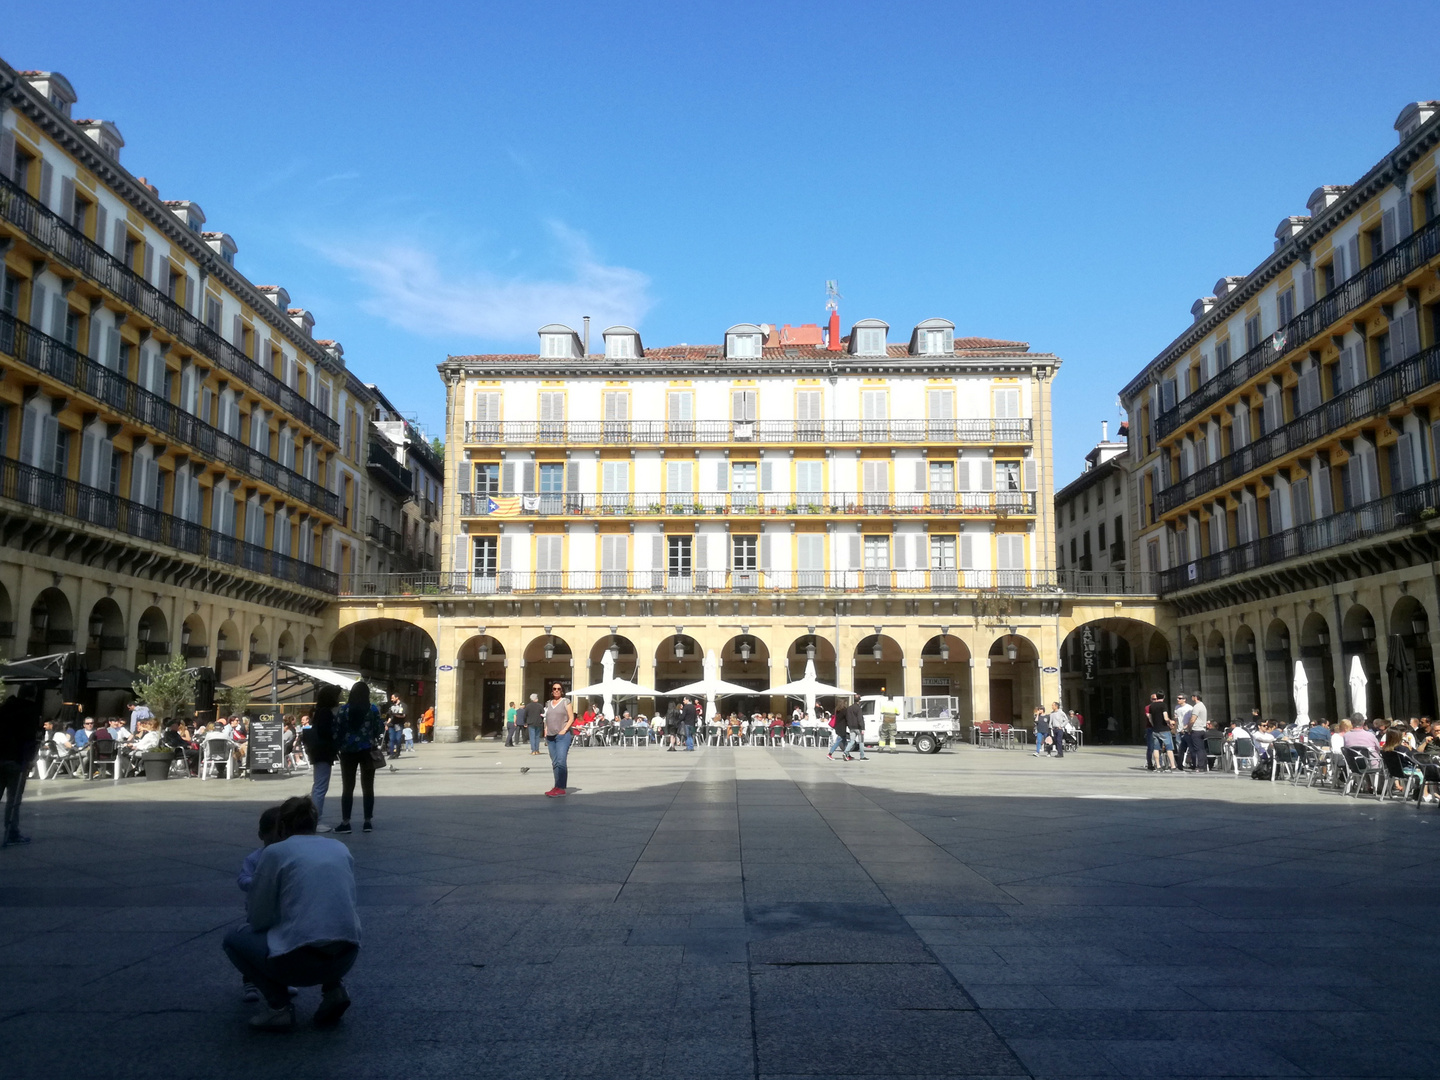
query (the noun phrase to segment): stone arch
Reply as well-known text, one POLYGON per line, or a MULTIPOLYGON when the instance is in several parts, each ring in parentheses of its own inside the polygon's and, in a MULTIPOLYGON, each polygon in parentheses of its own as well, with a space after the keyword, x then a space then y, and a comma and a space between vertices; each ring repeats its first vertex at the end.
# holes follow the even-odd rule
POLYGON ((281 661, 293 661, 297 660, 296 651, 296 636, 287 628, 279 636, 276 643, 276 657, 281 661))
POLYGON ((306 663, 313 663, 317 661, 320 655, 319 644, 314 634, 306 634, 304 641, 301 656, 302 661, 306 663))
POLYGON ((973 724, 972 677, 973 658, 966 643, 955 635, 943 632, 929 638, 921 648, 920 659, 920 685, 917 692, 922 696, 949 696, 957 699, 956 715, 964 728, 973 724))
POLYGON ((1429 638, 1429 615, 1423 603, 1409 594, 1401 597, 1393 607, 1388 622, 1387 644, 1388 660, 1387 669, 1391 706, 1396 720, 1427 716, 1434 720, 1437 714, 1437 695, 1433 653, 1429 638))
POLYGON ((789 643, 784 654, 785 668, 783 681, 772 663, 772 673, 777 683, 784 681, 796 681, 804 675, 806 664, 813 657, 818 681, 837 686, 837 656, 834 644, 828 638, 814 634, 807 634, 796 638, 789 643))
POLYGON ((1018 634, 1006 634, 994 639, 986 656, 990 691, 990 716, 975 719, 1027 726, 1035 708, 1042 704, 1039 674, 1039 652, 1035 643, 1026 636, 1018 634))
POLYGON ((13 603, 9 592, 2 582, 0 584, 0 639, 11 639, 15 638, 15 632, 13 603))
POLYGON ((225 682, 240 675, 244 669, 245 643, 240 640, 240 632, 233 619, 226 619, 217 630, 214 668, 218 682, 225 682))
POLYGON ((28 615, 29 625, 27 651, 28 655, 42 655, 68 649, 74 646, 76 637, 73 610, 69 599, 61 589, 52 586, 42 590, 33 601, 28 615))
POLYGON ((1223 633, 1217 629, 1212 629, 1205 637, 1200 664, 1200 676, 1199 685, 1191 691, 1201 694, 1211 724, 1218 727, 1224 724, 1231 712, 1231 695, 1227 670, 1226 642, 1223 633))
POLYGON ((246 658, 247 667, 266 666, 270 664, 272 657, 270 646, 270 634, 268 628, 263 624, 258 624, 250 629, 246 658))
POLYGON ((703 677, 704 647, 700 640, 682 631, 664 637, 657 646, 654 657, 654 687, 663 692, 699 680, 703 677), (683 656, 676 656, 677 644, 682 649, 683 656))
POLYGON ((152 605, 146 608, 140 615, 136 623, 134 661, 136 667, 157 657, 166 657, 174 651, 167 617, 160 607, 152 605))
POLYGON ((904 676, 904 650, 896 639, 884 633, 876 633, 860 638, 851 657, 854 680, 853 686, 856 694, 860 696, 879 694, 895 697, 905 696, 907 692, 904 676))
POLYGON ((1277 615, 1267 624, 1264 640, 1264 666, 1263 685, 1265 689, 1265 699, 1261 709, 1264 718, 1287 722, 1296 716, 1292 692, 1294 648, 1298 645, 1293 641, 1290 626, 1277 615))
POLYGON ((511 660, 499 638, 488 634, 478 634, 467 639, 458 649, 455 664, 457 671, 457 722, 462 740, 497 734, 503 730, 506 707, 506 673, 511 660))
POLYGON ((84 631, 84 645, 77 650, 84 654, 87 668, 93 670, 109 666, 122 667, 128 662, 125 619, 118 604, 113 598, 106 596, 97 600, 88 614, 84 631))
POLYGON ((1168 682, 1167 664, 1170 646, 1159 629, 1149 622, 1125 617, 1107 617, 1084 622, 1072 628, 1062 641, 1059 654, 1062 705, 1081 714, 1086 741, 1097 743, 1133 743, 1143 740, 1144 707, 1152 691, 1168 682))
POLYGON ((1232 689, 1231 712, 1234 717, 1249 719, 1254 709, 1259 709, 1261 701, 1259 650, 1254 629, 1247 624, 1241 623, 1236 629, 1231 650, 1234 677, 1232 689))
POLYGON ((209 666, 210 649, 205 622, 198 613, 193 613, 185 617, 181 627, 180 642, 181 653, 187 659, 187 666, 196 667, 209 666))
POLYGON ((1354 603, 1346 611, 1341 624, 1341 648, 1343 664, 1341 680, 1346 683, 1346 698, 1350 710, 1361 709, 1367 718, 1387 715, 1380 657, 1379 628, 1372 612, 1364 604, 1354 603), (1367 680, 1364 703, 1352 700, 1348 680, 1355 656, 1359 656, 1367 680))
POLYGON ((622 634, 610 634, 597 639, 590 648, 585 676, 587 683, 598 683, 603 677, 603 655, 609 650, 615 658, 614 671, 617 677, 643 683, 641 660, 637 648, 632 639, 622 634))
POLYGON ((522 695, 526 701, 533 692, 543 701, 548 697, 547 688, 555 682, 559 681, 567 695, 574 684, 574 658, 571 646, 564 638, 548 634, 532 639, 523 649, 524 675, 522 681, 522 695))

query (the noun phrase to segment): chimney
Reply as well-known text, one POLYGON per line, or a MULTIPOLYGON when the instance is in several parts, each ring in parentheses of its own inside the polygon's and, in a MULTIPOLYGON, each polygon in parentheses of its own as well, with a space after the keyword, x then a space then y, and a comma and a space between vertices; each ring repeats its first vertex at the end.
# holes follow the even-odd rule
POLYGON ((1103 443, 1108 442, 1108 420, 1102 420, 1102 435, 1101 442, 1103 443))
POLYGON ((840 323, 838 309, 832 308, 829 317, 827 350, 832 351, 839 351, 841 346, 840 341, 840 323))
POLYGON ((583 337, 582 342, 584 355, 589 355, 589 347, 590 327, 591 317, 587 315, 583 317, 583 337))

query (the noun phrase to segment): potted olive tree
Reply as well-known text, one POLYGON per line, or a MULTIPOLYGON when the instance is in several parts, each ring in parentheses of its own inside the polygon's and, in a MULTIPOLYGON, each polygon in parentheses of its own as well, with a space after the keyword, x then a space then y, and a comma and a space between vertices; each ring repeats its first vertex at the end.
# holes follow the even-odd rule
MULTIPOLYGON (((142 665, 137 672, 138 678, 131 686, 137 700, 149 707, 153 716, 159 721, 179 715, 184 706, 194 699, 196 672, 186 666, 183 656, 175 655, 169 659, 142 665)), ((167 780, 176 752, 171 747, 159 746, 140 755, 148 780, 167 780)))

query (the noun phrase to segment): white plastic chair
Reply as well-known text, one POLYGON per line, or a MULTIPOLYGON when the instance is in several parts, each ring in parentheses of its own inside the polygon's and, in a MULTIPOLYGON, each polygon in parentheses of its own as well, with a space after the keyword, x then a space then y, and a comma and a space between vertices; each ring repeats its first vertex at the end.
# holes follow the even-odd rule
POLYGON ((212 774, 219 776, 222 769, 227 780, 233 776, 234 761, 231 741, 224 735, 211 734, 206 737, 203 743, 199 774, 200 780, 208 779, 212 774))

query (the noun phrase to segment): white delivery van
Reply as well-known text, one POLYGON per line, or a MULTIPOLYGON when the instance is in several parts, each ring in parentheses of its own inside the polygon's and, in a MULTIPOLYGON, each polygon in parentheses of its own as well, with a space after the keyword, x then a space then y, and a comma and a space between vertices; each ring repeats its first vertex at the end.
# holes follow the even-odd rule
POLYGON ((889 701, 897 708, 896 732, 897 740, 908 742, 919 752, 929 754, 938 753, 942 746, 961 737, 957 696, 931 696, 888 699, 877 694, 859 697, 865 719, 865 742, 867 746, 878 745, 881 720, 882 702, 889 701))

